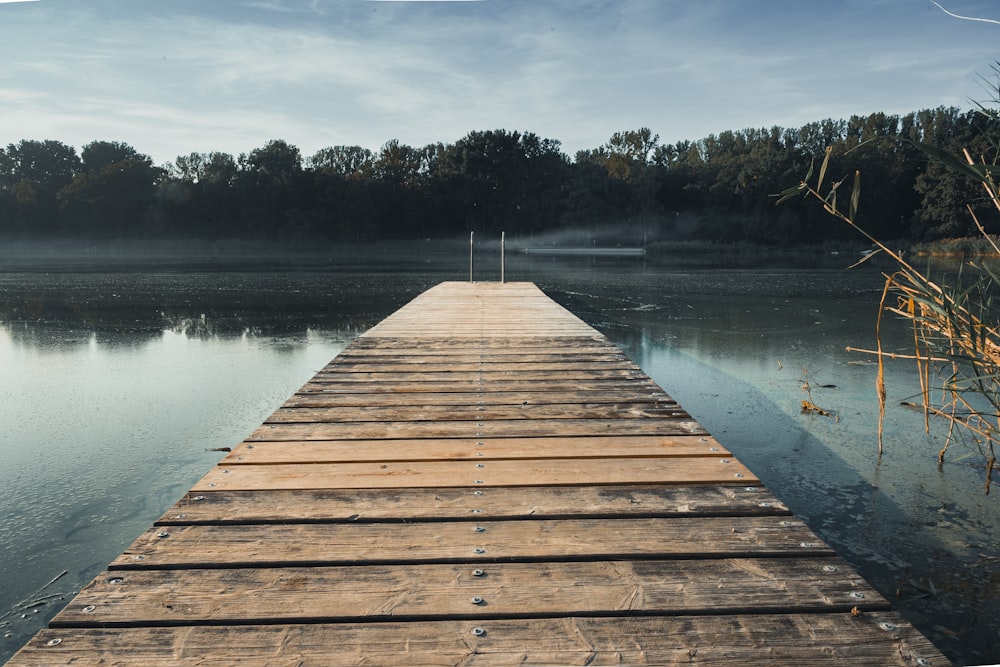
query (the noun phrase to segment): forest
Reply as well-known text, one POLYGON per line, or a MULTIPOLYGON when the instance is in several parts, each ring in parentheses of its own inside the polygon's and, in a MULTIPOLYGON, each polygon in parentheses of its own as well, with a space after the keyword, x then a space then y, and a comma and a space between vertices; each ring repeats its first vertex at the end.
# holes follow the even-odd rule
POLYGON ((799 182, 828 145, 834 148, 829 174, 835 178, 861 171, 863 186, 858 224, 879 239, 917 242, 975 234, 966 204, 980 207, 989 232, 1000 231, 995 210, 991 215, 979 184, 962 178, 929 159, 913 143, 922 142, 955 152, 964 148, 991 164, 996 163, 1000 132, 997 120, 975 110, 941 107, 897 116, 878 113, 841 120, 826 119, 795 128, 745 129, 667 145, 649 127, 616 132, 603 145, 567 156, 558 141, 524 131, 474 131, 452 143, 412 147, 390 139, 377 152, 358 146, 332 146, 305 157, 297 147, 279 139, 239 156, 219 152, 191 153, 161 166, 127 142, 95 141, 78 150, 56 140, 24 140, 0 149, 0 240, 95 239, 247 239, 293 247, 377 241, 455 237, 469 232, 526 236, 573 229, 621 230, 620 242, 694 241, 792 246, 854 239, 854 231, 830 219, 816 204, 796 199, 776 207, 774 195, 799 182))

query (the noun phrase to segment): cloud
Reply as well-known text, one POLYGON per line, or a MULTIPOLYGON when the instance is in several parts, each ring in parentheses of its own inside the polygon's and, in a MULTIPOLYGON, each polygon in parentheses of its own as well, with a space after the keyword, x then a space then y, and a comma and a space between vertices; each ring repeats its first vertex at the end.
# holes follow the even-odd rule
MULTIPOLYGON (((471 130, 500 128, 527 130, 562 141, 568 152, 600 145, 615 131, 648 125, 666 141, 698 138, 727 129, 794 124, 875 111, 902 112, 964 101, 963 94, 976 93, 974 71, 994 60, 995 28, 951 19, 932 6, 900 13, 900 0, 834 0, 823 7, 789 0, 681 2, 677 0, 484 0, 480 2, 366 2, 362 0, 260 0, 226 3, 185 0, 137 5, 97 0, 84 4, 38 3, 11 14, 5 43, 0 46, 0 94, 5 102, 0 144, 26 137, 67 139, 120 138, 163 161, 192 150, 248 151, 272 138, 287 138, 307 153, 335 143, 361 144, 375 150, 392 137, 412 145, 454 141, 471 130)), ((975 5, 954 9, 974 15, 975 5)))

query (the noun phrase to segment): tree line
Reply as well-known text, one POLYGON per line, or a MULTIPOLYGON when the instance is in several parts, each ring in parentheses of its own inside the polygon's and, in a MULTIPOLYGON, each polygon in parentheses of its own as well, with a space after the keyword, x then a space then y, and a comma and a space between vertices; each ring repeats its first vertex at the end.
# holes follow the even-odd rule
MULTIPOLYGON (((830 174, 851 174, 859 168, 864 185, 858 223, 880 239, 924 240, 974 234, 965 204, 978 205, 985 199, 977 186, 929 161, 909 142, 923 142, 953 151, 967 148, 976 156, 996 164, 1000 133, 996 120, 978 112, 942 106, 898 116, 878 113, 841 120, 826 119, 793 129, 777 127, 723 132, 697 140, 665 144, 648 128, 617 132, 602 146, 565 155, 558 140, 507 130, 473 131, 451 144, 436 143, 417 148, 390 139, 377 151, 349 145, 327 147, 308 157, 284 140, 273 140, 247 154, 191 153, 161 166, 125 142, 95 141, 77 149, 55 140, 24 140, 0 150, 0 239, 202 238, 263 240, 294 244, 453 237, 467 232, 525 234, 583 228, 642 229, 646 240, 679 240, 790 245, 846 238, 851 231, 831 222, 819 208, 795 200, 776 208, 772 195, 799 181, 828 145, 835 147, 830 174)), ((983 215, 1000 229, 1000 220, 983 215)))

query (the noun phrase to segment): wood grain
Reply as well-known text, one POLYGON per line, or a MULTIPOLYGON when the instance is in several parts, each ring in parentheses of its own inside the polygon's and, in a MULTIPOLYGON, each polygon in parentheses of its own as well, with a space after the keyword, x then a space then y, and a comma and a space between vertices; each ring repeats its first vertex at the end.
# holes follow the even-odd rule
POLYGON ((549 665, 690 665, 736 667, 804 667, 913 667, 920 658, 930 667, 950 665, 929 642, 895 612, 869 612, 859 616, 841 613, 717 616, 576 617, 522 620, 478 620, 395 623, 303 624, 47 630, 35 637, 17 657, 19 667, 40 667, 63 663, 86 667, 115 664, 121 667, 171 667, 182 664, 325 667, 350 667, 367 662, 388 667, 427 667, 549 665))
POLYGON ((101 627, 124 625, 349 621, 354 620, 548 616, 587 614, 739 614, 778 610, 790 613, 888 609, 888 603, 837 558, 721 559, 717 560, 499 563, 476 565, 370 565, 366 566, 113 571, 100 574, 51 622, 51 627, 101 627))

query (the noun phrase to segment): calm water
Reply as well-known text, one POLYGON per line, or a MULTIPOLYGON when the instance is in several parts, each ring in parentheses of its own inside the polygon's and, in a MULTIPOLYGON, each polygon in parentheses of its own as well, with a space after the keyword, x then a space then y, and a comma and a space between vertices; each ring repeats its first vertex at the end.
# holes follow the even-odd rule
MULTIPOLYGON (((193 266, 159 265, 139 271, 127 266, 69 271, 57 266, 0 269, 0 555, 3 566, 0 588, 0 662, 6 659, 223 455, 213 450, 239 442, 355 336, 434 283, 468 276, 460 262, 443 268, 435 259, 410 263, 278 265, 251 273, 209 263, 193 266)), ((885 457, 875 459, 873 366, 843 348, 870 345, 881 280, 877 272, 718 268, 652 269, 641 262, 535 261, 514 257, 507 267, 509 279, 532 280, 615 341, 960 665, 1000 662, 1000 556, 996 496, 982 495, 982 472, 967 461, 935 465, 940 436, 923 434, 921 416, 898 407, 889 411, 885 457), (803 415, 798 409, 808 380, 814 402, 838 417, 803 415)), ((890 368, 890 405, 915 392, 908 366, 890 368)), ((482 270, 479 279, 497 278, 482 270)))

